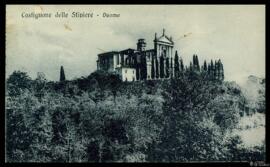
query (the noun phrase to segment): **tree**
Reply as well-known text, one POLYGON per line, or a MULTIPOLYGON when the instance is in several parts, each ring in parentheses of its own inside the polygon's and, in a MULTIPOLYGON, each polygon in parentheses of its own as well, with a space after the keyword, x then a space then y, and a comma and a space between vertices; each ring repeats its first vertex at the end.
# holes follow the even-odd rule
POLYGON ((40 99, 44 96, 45 92, 45 89, 47 81, 44 73, 40 72, 37 73, 37 78, 35 79, 33 83, 35 95, 37 96, 40 101, 42 100, 40 99))
POLYGON ((159 78, 159 64, 157 56, 155 56, 156 62, 156 78, 159 78))
POLYGON ((147 56, 143 55, 141 57, 141 74, 140 72, 141 76, 141 80, 145 80, 147 77, 147 70, 146 57, 147 56))
POLYGON ((178 78, 179 76, 180 69, 179 58, 177 51, 175 53, 174 63, 175 65, 175 70, 174 68, 175 72, 175 77, 178 78))
POLYGON ((162 55, 160 58, 160 78, 164 78, 164 58, 162 55))
POLYGON ((182 73, 184 70, 184 66, 182 58, 180 58, 180 69, 182 73))
POLYGON ((115 102, 116 95, 118 90, 121 85, 121 81, 119 76, 117 75, 110 75, 111 85, 110 84, 112 92, 113 93, 114 101, 115 102))
POLYGON ((152 79, 155 79, 155 75, 154 62, 154 56, 152 56, 151 59, 151 75, 152 79))
POLYGON ((200 67, 199 63, 198 56, 194 54, 193 57, 193 70, 196 71, 200 71, 200 67))
POLYGON ((31 84, 32 80, 31 79, 26 72, 16 71, 14 71, 9 77, 7 80, 7 87, 8 95, 11 96, 17 96, 24 92, 27 88, 27 90, 31 90, 31 84))
POLYGON ((5 139, 6 147, 6 161, 9 162, 24 162, 28 160, 31 156, 31 154, 29 154, 29 146, 31 145, 32 139, 31 132, 28 126, 27 125, 27 120, 25 115, 26 111, 24 111, 30 108, 26 107, 25 107, 27 96, 31 93, 28 91, 24 91, 26 92, 21 92, 20 96, 13 97, 12 99, 8 98, 6 102, 6 141, 5 139))
POLYGON ((265 109, 266 105, 265 104, 265 79, 262 79, 261 83, 259 84, 262 84, 262 88, 264 88, 264 89, 259 89, 258 91, 257 104, 258 108, 257 106, 257 111, 260 113, 265 113, 266 110, 265 109))
POLYGON ((219 79, 218 78, 218 65, 216 59, 215 62, 214 67, 214 71, 213 75, 215 80, 219 79))
POLYGON ((221 77, 221 81, 225 80, 224 79, 224 71, 222 62, 220 63, 221 77))
MULTIPOLYGON (((38 76, 36 80, 30 81, 29 88, 21 89, 21 93, 16 96, 6 96, 7 129, 6 138, 7 162, 120 162, 160 162, 213 161, 250 160, 262 160, 264 152, 263 147, 243 148, 237 146, 238 140, 225 135, 236 126, 239 119, 239 113, 243 111, 240 107, 245 100, 241 93, 241 89, 227 82, 216 82, 205 80, 203 75, 186 70, 184 76, 156 81, 149 81, 122 83, 118 76, 102 71, 94 72, 86 78, 81 78, 75 81, 63 82, 64 90, 71 90, 72 96, 64 96, 65 91, 55 89, 60 82, 47 82, 44 75, 38 76), (44 94, 40 99, 36 96, 43 88, 45 82, 44 94)), ((261 92, 260 105, 265 105, 265 95, 261 92)), ((180 59, 179 67, 184 71, 182 59, 180 59)), ((207 65, 205 61, 202 70, 207 65)), ((196 57, 195 64, 199 64, 196 57)), ((209 64, 208 70, 212 66, 209 64)))
POLYGON ((194 64, 191 63, 193 62, 190 62, 189 71, 193 71, 194 69, 194 64))
POLYGON ((52 126, 52 122, 51 115, 48 110, 48 106, 42 106, 34 110, 30 110, 31 114, 28 120, 28 125, 32 135, 32 139, 31 144, 29 148, 31 150, 31 154, 32 156, 30 161, 35 162, 51 162, 52 160, 51 153, 52 147, 51 149, 52 143, 53 131, 52 126))
POLYGON ((210 69, 210 79, 214 80, 212 79, 214 79, 214 74, 215 68, 213 62, 213 60, 211 60, 210 69))
POLYGON ((163 157, 163 161, 175 162, 176 161, 189 161, 214 160, 221 160, 225 154, 224 145, 222 145, 222 134, 219 126, 217 126, 213 120, 214 113, 209 113, 207 106, 217 95, 217 93, 205 93, 208 92, 215 92, 217 84, 211 85, 209 81, 202 79, 198 76, 194 75, 192 78, 185 76, 178 79, 172 79, 166 88, 164 95, 165 102, 163 106, 163 116, 165 120, 161 135, 161 142, 158 147, 161 152, 157 151, 159 157, 163 157), (211 154, 204 154, 207 152, 211 154))
POLYGON ((63 66, 61 66, 60 71, 60 81, 65 81, 66 79, 65 80, 65 75, 63 66))
MULTIPOLYGON (((86 136, 81 125, 83 114, 84 109, 81 105, 81 101, 86 101, 86 106, 89 102, 93 103, 88 96, 86 100, 84 95, 80 100, 73 97, 66 97, 62 95, 56 96, 58 95, 52 95, 55 97, 55 101, 53 101, 52 109, 52 128, 53 132, 52 139, 52 161, 57 162, 74 162, 74 161, 78 162, 85 161, 86 157, 86 151, 85 153, 86 145, 86 136), (85 138, 83 137, 85 134, 85 138)), ((92 104, 90 108, 88 105, 88 109, 93 109, 92 104)))
POLYGON ((169 58, 167 56, 166 61, 166 78, 169 78, 170 74, 170 67, 169 58))
POLYGON ((134 62, 136 70, 136 80, 140 80, 140 67, 137 60, 137 56, 136 58, 137 55, 135 55, 134 62))
POLYGON ((210 63, 208 64, 207 73, 208 79, 211 79, 211 67, 210 63))
POLYGON ((206 60, 204 61, 203 70, 205 72, 207 72, 207 65, 206 60))
POLYGON ((192 62, 193 60, 193 65, 196 66, 197 65, 196 62, 196 55, 194 53, 193 57, 192 62))
POLYGON ((174 73, 173 62, 173 58, 171 56, 170 63, 170 77, 174 77, 174 73))
POLYGON ((200 71, 200 66, 197 54, 196 57, 196 59, 197 71, 200 71))

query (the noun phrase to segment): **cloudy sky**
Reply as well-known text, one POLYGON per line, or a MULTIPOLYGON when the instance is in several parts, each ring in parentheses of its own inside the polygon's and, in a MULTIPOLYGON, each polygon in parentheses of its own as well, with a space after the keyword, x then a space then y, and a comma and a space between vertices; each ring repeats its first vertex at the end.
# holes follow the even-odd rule
POLYGON ((128 48, 136 48, 136 43, 138 38, 145 38, 147 43, 147 49, 152 49, 154 36, 156 31, 160 36, 164 27, 168 36, 172 36, 175 43, 174 49, 177 50, 187 66, 191 60, 193 54, 197 54, 201 63, 205 60, 218 59, 222 59, 225 70, 225 79, 230 81, 233 80, 239 83, 243 81, 248 75, 255 75, 261 77, 265 77, 265 7, 258 5, 237 5, 231 6, 227 5, 221 6, 212 5, 207 6, 197 5, 167 5, 139 6, 141 5, 121 6, 116 5, 108 6, 104 5, 98 6, 73 6, 69 5, 65 6, 43 5, 23 6, 7 5, 6 16, 6 76, 10 75, 15 70, 26 71, 32 78, 36 77, 37 72, 44 72, 48 80, 59 80, 60 66, 63 65, 65 70, 66 78, 71 79, 89 75, 92 72, 96 70, 96 65, 97 55, 103 51, 120 50, 128 48), (101 16, 90 18, 42 18, 38 19, 30 18, 25 19, 20 16, 24 12, 29 13, 34 12, 51 13, 58 12, 92 12, 101 16), (102 18, 103 12, 110 13, 119 13, 121 17, 115 18, 102 18))

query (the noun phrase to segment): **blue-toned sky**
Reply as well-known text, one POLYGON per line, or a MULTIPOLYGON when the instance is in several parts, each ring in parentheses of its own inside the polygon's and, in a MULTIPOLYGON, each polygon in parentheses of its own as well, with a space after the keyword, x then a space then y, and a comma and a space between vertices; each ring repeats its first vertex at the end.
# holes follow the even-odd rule
POLYGON ((6 73, 8 77, 14 70, 19 70, 26 71, 32 78, 36 77, 37 72, 44 72, 48 80, 59 80, 60 65, 64 66, 66 77, 70 79, 86 76, 96 70, 96 63, 97 55, 103 51, 119 50, 129 48, 136 48, 136 43, 138 38, 145 38, 147 43, 147 49, 152 49, 154 36, 156 31, 160 36, 164 27, 168 36, 172 36, 175 43, 175 48, 183 59, 186 66, 191 60, 193 54, 197 54, 201 63, 205 58, 208 62, 211 59, 222 59, 225 70, 225 79, 237 81, 238 83, 242 82, 250 75, 255 75, 261 77, 265 77, 265 7, 261 5, 249 5, 245 6, 241 5, 224 5, 219 6, 213 5, 207 6, 197 5, 163 5, 143 6, 135 5, 129 6, 125 5, 121 6, 117 5, 109 6, 105 5, 97 6, 73 6, 69 5, 65 6, 43 5, 24 6, 8 5, 6 15, 6 73), (100 15, 104 12, 111 13, 120 13, 120 18, 104 18, 100 17, 77 19, 79 18, 45 18, 35 19, 31 18, 23 19, 21 16, 22 12, 41 12, 45 13, 49 12, 54 13, 58 11, 73 12, 93 12, 100 15))

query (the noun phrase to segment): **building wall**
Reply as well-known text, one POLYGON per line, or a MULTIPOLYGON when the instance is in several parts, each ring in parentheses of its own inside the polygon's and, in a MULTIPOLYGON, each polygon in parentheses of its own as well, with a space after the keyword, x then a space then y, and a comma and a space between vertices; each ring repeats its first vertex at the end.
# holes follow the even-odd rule
POLYGON ((100 70, 102 70, 110 72, 116 71, 115 70, 117 66, 117 59, 119 55, 118 53, 110 52, 105 54, 99 55, 98 64, 98 69, 100 70))
MULTIPOLYGON (((165 43, 159 42, 160 41, 155 41, 154 44, 155 52, 158 59, 159 60, 162 55, 166 57, 164 57, 164 76, 168 75, 166 73, 166 58, 169 58, 169 65, 170 63, 169 72, 169 77, 174 76, 173 72, 174 66, 174 62, 172 62, 173 63, 173 67, 171 67, 171 63, 172 58, 174 58, 173 53, 173 45, 165 43), (165 55, 164 54, 165 52, 165 55)), ((156 72, 156 68, 160 68, 159 67, 155 67, 155 70, 156 72)), ((160 66, 160 61, 159 64, 160 66)), ((160 73, 159 74, 160 76, 160 73)))
POLYGON ((136 69, 134 68, 120 68, 120 74, 122 81, 136 81, 136 69))
POLYGON ((152 67, 153 63, 152 65, 152 60, 154 57, 155 52, 153 51, 148 51, 145 53, 146 59, 146 69, 147 67, 146 71, 147 69, 147 74, 146 79, 148 80, 152 79, 152 74, 151 69, 152 71, 152 67))

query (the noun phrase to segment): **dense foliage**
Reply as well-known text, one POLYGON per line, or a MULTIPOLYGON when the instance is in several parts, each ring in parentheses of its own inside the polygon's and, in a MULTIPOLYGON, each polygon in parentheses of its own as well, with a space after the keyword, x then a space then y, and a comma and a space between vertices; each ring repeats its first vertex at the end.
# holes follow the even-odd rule
POLYGON ((242 142, 239 136, 226 135, 234 128, 240 116, 245 110, 245 100, 239 88, 233 84, 226 82, 207 80, 204 76, 190 71, 179 74, 180 78, 154 81, 121 82, 117 76, 100 71, 93 73, 86 78, 81 78, 70 81, 64 80, 60 82, 49 82, 43 77, 38 77, 33 81, 25 72, 15 71, 7 80, 6 107, 6 161, 13 162, 148 162, 211 161, 227 161, 264 160, 264 147, 249 149, 242 147, 242 142))

